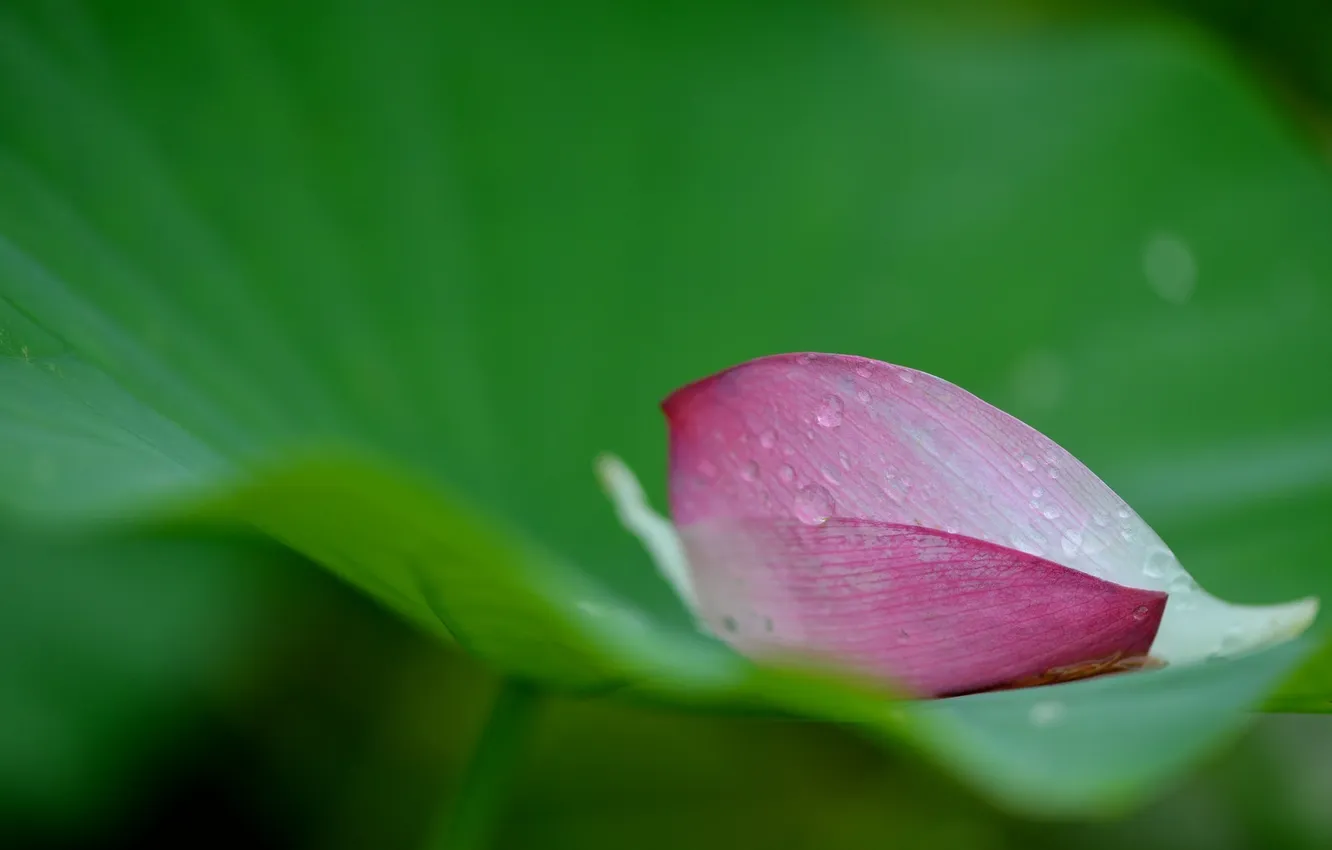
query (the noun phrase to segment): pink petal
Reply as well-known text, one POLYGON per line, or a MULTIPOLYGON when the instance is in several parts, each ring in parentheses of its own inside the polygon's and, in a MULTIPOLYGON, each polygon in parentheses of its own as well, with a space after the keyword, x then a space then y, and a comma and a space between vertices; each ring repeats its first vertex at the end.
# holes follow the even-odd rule
POLYGON ((726 519, 793 519, 814 525, 826 517, 851 518, 936 529, 1013 548, 1085 574, 1134 589, 1168 592, 1171 598, 1151 655, 1174 665, 1253 650, 1300 634, 1317 615, 1317 600, 1307 599, 1274 606, 1231 605, 1200 589, 1153 530, 1082 463, 1045 436, 953 384, 917 371, 854 356, 790 353, 750 361, 683 388, 663 402, 671 431, 670 493, 673 518, 684 534, 696 523, 726 519))
MULTIPOLYGON (((999 545, 1125 588, 1168 593, 1170 600, 1151 646, 1152 658, 1179 665, 1255 650, 1302 634, 1318 613, 1316 598, 1256 607, 1226 603, 1200 589, 1153 530, 1090 470, 1044 435, 950 383, 915 370, 858 357, 809 353, 770 356, 745 363, 680 389, 662 404, 671 425, 670 496, 673 517, 682 537, 692 540, 687 575, 676 577, 690 602, 708 582, 718 559, 705 549, 716 535, 701 533, 701 524, 754 519, 794 520, 815 526, 828 517, 865 520, 937 530, 999 545)), ((700 591, 699 605, 714 610, 714 601, 700 591)), ((731 529, 742 537, 747 523, 731 529)))
POLYGON ((695 573, 701 616, 718 634, 748 655, 816 652, 867 674, 885 676, 920 696, 965 693, 1001 686, 1090 660, 1144 656, 1154 640, 1167 601, 1164 593, 1126 588, 1011 549, 935 530, 863 520, 831 520, 819 526, 782 519, 722 519, 687 525, 681 532, 695 573))
POLYGON ((678 525, 719 517, 792 517, 812 522, 824 516, 863 518, 945 530, 1017 548, 1087 573, 1145 589, 1178 590, 1169 584, 1188 580, 1160 539, 1091 471, 1048 438, 953 384, 914 370, 853 356, 803 354, 773 356, 751 361, 685 387, 663 402, 671 430, 671 510, 678 525))

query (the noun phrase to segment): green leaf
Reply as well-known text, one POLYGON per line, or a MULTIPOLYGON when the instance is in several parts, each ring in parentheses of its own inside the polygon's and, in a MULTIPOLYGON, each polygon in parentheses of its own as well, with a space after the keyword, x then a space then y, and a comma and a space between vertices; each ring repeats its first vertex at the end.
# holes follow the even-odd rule
POLYGON ((945 717, 952 725, 935 741, 947 759, 973 776, 982 776, 1001 800, 1024 810, 1060 814, 1080 814, 1091 799, 1108 811, 1120 811, 1138 801, 1143 787, 1157 787, 1237 732, 1236 714, 1257 707, 1258 696, 1274 687, 1310 650, 1309 640, 1304 639, 1228 662, 1217 662, 1134 675, 1089 680, 1055 688, 1005 692, 920 704, 914 709, 925 717, 945 717), (1081 768, 1089 763, 1098 766, 1094 771, 1081 768))
MULTIPOLYGON (((659 489, 664 451, 655 402, 673 387, 739 360, 778 350, 842 350, 921 367, 978 392, 1064 443, 1136 505, 1205 586, 1240 602, 1332 593, 1324 515, 1332 505, 1331 398, 1310 386, 1309 366, 1332 359, 1332 246, 1325 237, 1332 196, 1325 170, 1230 66, 1188 34, 1109 25, 1019 34, 918 32, 882 13, 818 2, 694 2, 655 11, 605 3, 202 2, 12 4, 0 12, 0 429, 0 506, 53 519, 166 516, 248 523, 319 561, 413 620, 504 668, 582 691, 606 688, 705 707, 742 704, 855 722, 913 744, 1016 808, 1070 813, 1126 804, 1212 746, 1305 650, 1303 644, 1230 664, 904 708, 871 689, 807 673, 761 670, 700 635, 605 504, 589 468, 598 451, 619 451, 659 489), (1031 725, 1036 702, 1067 701, 1064 727, 1031 725)), ((1319 656, 1274 706, 1318 708, 1332 689, 1319 656)))

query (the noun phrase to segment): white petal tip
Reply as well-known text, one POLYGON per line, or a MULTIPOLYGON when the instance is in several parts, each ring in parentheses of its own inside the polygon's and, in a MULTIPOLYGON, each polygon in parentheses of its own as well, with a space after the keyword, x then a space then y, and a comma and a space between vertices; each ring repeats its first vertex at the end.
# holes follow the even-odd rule
MULTIPOLYGON (((1254 651, 1295 639, 1306 631, 1317 617, 1319 602, 1316 598, 1310 597, 1300 600, 1282 604, 1241 609, 1247 615, 1243 624, 1232 628, 1244 630, 1240 633, 1242 639, 1232 642, 1240 645, 1234 648, 1241 652, 1254 651)), ((1234 655, 1237 651, 1223 651, 1222 655, 1234 655)))
POLYGON ((1199 593, 1192 598, 1184 597, 1168 606, 1152 651, 1152 655, 1171 664, 1187 664, 1247 654, 1295 639, 1313 625, 1319 610, 1319 600, 1312 597, 1286 603, 1262 606, 1236 605, 1199 593))
POLYGON ((1303 634, 1316 620, 1320 607, 1320 601, 1315 597, 1307 597, 1298 601, 1270 607, 1268 625, 1269 644, 1291 640, 1303 634))
POLYGON ((596 458, 595 469, 602 487, 613 504, 619 521, 630 532, 638 538, 651 557, 660 573, 692 613, 698 606, 684 549, 674 526, 670 521, 653 510, 648 502, 642 486, 630 468, 615 454, 603 453, 596 458))
POLYGON ((644 493, 635 475, 619 457, 610 453, 602 453, 596 458, 595 467, 597 475, 603 489, 619 509, 625 504, 645 501, 644 493))

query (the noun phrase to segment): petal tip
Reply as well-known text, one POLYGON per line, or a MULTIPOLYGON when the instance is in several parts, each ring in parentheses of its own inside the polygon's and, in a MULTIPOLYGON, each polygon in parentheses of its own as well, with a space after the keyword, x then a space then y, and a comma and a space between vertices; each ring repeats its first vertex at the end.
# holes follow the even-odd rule
POLYGON ((1282 606, 1290 616, 1285 620, 1286 640, 1293 639, 1304 633, 1316 620, 1320 611, 1320 598, 1310 596, 1282 606))
POLYGON ((725 387, 727 376, 756 366, 785 364, 805 366, 817 359, 836 359, 852 362, 877 363, 870 359, 852 355, 831 354, 814 352, 793 352, 760 356, 728 367, 678 388, 663 399, 660 406, 667 419, 673 422, 681 418, 689 408, 691 402, 711 389, 720 389, 725 387))
POLYGON ((639 539, 663 578, 667 581, 686 608, 693 613, 697 604, 688 563, 674 525, 653 510, 637 477, 624 461, 612 453, 604 452, 596 457, 594 465, 601 486, 614 507, 617 517, 624 528, 639 539))

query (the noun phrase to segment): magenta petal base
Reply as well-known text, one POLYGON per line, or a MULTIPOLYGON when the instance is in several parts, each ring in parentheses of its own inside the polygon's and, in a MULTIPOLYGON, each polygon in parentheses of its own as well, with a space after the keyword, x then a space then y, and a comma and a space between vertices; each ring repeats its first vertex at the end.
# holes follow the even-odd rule
POLYGON ((750 656, 816 654, 861 672, 890 679, 918 696, 943 696, 991 689, 1042 676, 1050 670, 1108 658, 1145 656, 1151 647, 1165 609, 1167 594, 1121 586, 1028 554, 972 538, 925 528, 865 520, 833 518, 819 525, 784 519, 729 519, 698 522, 681 529, 700 600, 700 615, 716 634, 750 656))

